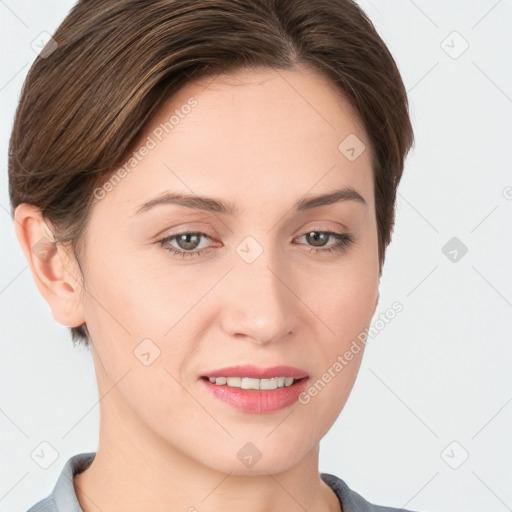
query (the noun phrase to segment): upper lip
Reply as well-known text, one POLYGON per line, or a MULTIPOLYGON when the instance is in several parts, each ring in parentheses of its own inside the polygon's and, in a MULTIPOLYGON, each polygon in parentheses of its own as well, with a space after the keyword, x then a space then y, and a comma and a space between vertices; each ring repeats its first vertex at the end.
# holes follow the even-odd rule
POLYGON ((296 379, 300 379, 308 376, 307 372, 297 368, 283 365, 263 368, 251 365, 240 365, 236 366, 228 367, 212 370, 202 376, 204 377, 245 377, 262 379, 263 378, 286 377, 292 377, 296 379))

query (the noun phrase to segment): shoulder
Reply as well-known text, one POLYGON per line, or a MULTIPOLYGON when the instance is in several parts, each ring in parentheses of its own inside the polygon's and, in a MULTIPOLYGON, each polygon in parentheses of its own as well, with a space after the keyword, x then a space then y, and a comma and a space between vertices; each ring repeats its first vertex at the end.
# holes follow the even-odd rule
POLYGON ((33 505, 27 512, 58 512, 57 506, 54 499, 52 494, 33 505))
POLYGON ((96 452, 78 453, 67 460, 62 469, 59 477, 52 491, 49 495, 32 506, 26 512, 83 512, 79 504, 74 488, 73 477, 88 467, 94 458, 96 452))
POLYGON ((343 512, 418 512, 402 508, 394 508, 376 505, 368 501, 359 494, 348 487, 348 486, 343 480, 336 476, 328 473, 320 473, 322 480, 333 489, 341 503, 343 508, 343 512))

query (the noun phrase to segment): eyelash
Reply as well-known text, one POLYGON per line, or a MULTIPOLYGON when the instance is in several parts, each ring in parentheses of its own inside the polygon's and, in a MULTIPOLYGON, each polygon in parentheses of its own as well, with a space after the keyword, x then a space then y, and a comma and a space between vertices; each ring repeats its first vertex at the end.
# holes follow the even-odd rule
MULTIPOLYGON (((336 244, 327 248, 322 249, 312 248, 308 251, 318 254, 319 253, 335 253, 342 252, 347 249, 349 245, 353 243, 355 239, 354 236, 348 233, 340 233, 329 231, 313 230, 309 230, 301 236, 302 236, 312 233, 319 233, 331 236, 338 240, 336 244)), ((158 241, 165 250, 169 252, 174 256, 183 258, 195 256, 201 256, 202 252, 208 249, 202 249, 198 251, 189 251, 177 250, 168 246, 165 246, 166 243, 182 235, 198 235, 210 238, 207 234, 199 232, 182 232, 165 238, 158 241)))

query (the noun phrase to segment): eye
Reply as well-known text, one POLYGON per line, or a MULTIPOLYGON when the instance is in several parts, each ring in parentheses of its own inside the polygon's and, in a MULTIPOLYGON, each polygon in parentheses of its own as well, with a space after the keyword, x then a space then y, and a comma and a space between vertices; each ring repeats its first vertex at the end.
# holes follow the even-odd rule
MULTIPOLYGON (((165 238, 158 241, 165 250, 178 257, 184 258, 201 255, 203 251, 211 247, 202 247, 198 249, 203 238, 212 240, 207 234, 200 232, 183 232, 165 238), (174 240, 178 247, 171 244, 174 240)), ((340 233, 329 231, 311 230, 297 238, 298 239, 305 237, 308 244, 314 246, 308 250, 315 253, 325 253, 340 252, 346 249, 350 244, 354 242, 354 236, 348 233, 340 233), (335 243, 328 245, 325 243, 330 239, 334 239, 335 243)))
POLYGON ((354 242, 354 236, 348 233, 339 233, 330 231, 310 230, 299 238, 305 237, 308 244, 313 245, 313 248, 309 249, 310 252, 319 253, 323 253, 340 252, 346 249, 350 244, 354 242), (330 239, 335 239, 336 242, 327 247, 326 242, 330 239), (320 249, 316 248, 320 246, 320 249))
POLYGON ((164 249, 179 257, 201 256, 203 246, 200 250, 196 250, 199 246, 201 242, 201 238, 210 238, 207 234, 199 232, 186 232, 182 233, 179 233, 158 241, 164 249), (178 248, 171 245, 169 245, 174 239, 178 245, 178 248))

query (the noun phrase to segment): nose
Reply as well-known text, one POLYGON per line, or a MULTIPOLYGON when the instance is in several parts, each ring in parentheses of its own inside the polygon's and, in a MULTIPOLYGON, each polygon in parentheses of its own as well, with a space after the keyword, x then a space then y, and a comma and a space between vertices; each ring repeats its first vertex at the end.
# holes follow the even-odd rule
POLYGON ((254 262, 248 263, 242 259, 234 258, 235 265, 224 283, 222 303, 220 310, 222 330, 229 336, 236 337, 262 345, 283 340, 296 329, 300 313, 298 309, 300 303, 294 295, 291 273, 286 271, 286 263, 269 257, 265 251, 254 262))

